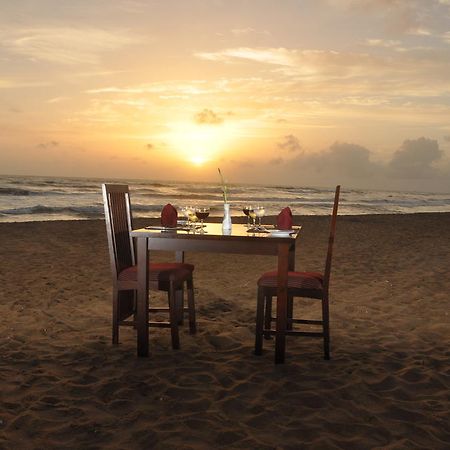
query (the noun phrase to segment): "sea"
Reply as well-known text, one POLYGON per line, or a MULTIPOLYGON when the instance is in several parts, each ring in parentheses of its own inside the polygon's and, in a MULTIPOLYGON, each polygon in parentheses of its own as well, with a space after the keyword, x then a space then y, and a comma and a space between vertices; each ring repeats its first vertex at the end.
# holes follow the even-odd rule
MULTIPOLYGON (((207 206, 211 208, 211 216, 223 216, 223 198, 220 183, 193 183, 168 181, 100 179, 92 178, 63 178, 36 176, 16 176, 0 175, 0 222, 17 222, 63 220, 83 220, 102 219, 104 214, 101 190, 101 183, 124 183, 129 185, 133 217, 150 218, 159 217, 162 207, 169 202, 179 209, 184 206, 207 206)), ((325 188, 298 186, 231 184, 227 186, 232 216, 243 216, 242 209, 244 205, 264 205, 266 215, 276 215, 283 207, 289 206, 296 215, 328 215, 331 211, 335 187, 325 188)), ((446 194, 349 189, 342 185, 339 209, 340 215, 396 214, 434 212, 450 212, 450 193, 446 194)))

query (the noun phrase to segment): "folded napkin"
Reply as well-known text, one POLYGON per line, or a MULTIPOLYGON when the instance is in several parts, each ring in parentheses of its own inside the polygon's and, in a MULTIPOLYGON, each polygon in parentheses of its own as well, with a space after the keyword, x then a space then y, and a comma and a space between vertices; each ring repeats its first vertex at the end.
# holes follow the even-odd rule
POLYGON ((177 225, 177 218, 178 216, 176 208, 169 203, 169 204, 165 205, 161 213, 161 225, 165 227, 176 227, 177 225))
POLYGON ((282 230, 291 230, 292 228, 293 222, 291 209, 288 207, 284 207, 278 215, 277 218, 277 229, 282 230))

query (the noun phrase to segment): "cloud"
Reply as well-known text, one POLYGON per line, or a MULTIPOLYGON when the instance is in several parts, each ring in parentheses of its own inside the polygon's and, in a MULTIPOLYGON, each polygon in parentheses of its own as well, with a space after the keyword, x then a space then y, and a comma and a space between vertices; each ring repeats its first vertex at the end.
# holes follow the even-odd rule
POLYGON ((285 176, 290 172, 300 173, 305 183, 329 185, 340 183, 350 186, 356 186, 370 188, 377 187, 381 189, 388 188, 423 190, 435 186, 442 190, 442 185, 448 184, 447 180, 450 174, 450 166, 446 165, 444 152, 440 149, 436 140, 423 137, 422 138, 405 140, 398 150, 394 152, 390 160, 383 162, 374 161, 374 153, 368 149, 358 144, 342 142, 336 142, 324 151, 314 154, 304 154, 289 160, 285 160, 283 164, 285 176), (318 180, 324 180, 321 184, 318 180))
POLYGON ((317 171, 351 178, 365 178, 370 177, 380 173, 380 165, 371 160, 371 152, 366 148, 357 144, 341 142, 336 142, 326 150, 316 155, 312 155, 306 163, 317 171))
MULTIPOLYGON (((245 160, 234 159, 230 159, 228 162, 236 167, 236 169, 243 169, 247 170, 250 168, 258 167, 254 160, 245 159, 245 160)), ((227 162, 224 158, 220 161, 227 162)))
POLYGON ((55 97, 48 100, 47 99, 47 103, 51 104, 58 103, 66 101, 70 99, 70 97, 62 96, 58 96, 60 97, 55 97))
MULTIPOLYGON (((420 36, 431 34, 423 24, 430 16, 430 9, 434 6, 430 5, 431 1, 427 2, 422 0, 328 0, 330 4, 335 7, 340 8, 361 14, 380 18, 387 30, 392 33, 399 34, 419 35, 420 36)), ((439 0, 439 3, 444 4, 449 0, 439 0)))
MULTIPOLYGON (((152 102, 157 98, 166 101, 186 100, 193 97, 206 96, 202 104, 213 104, 215 95, 219 97, 224 95, 241 106, 243 96, 249 99, 254 98, 257 103, 270 102, 275 103, 288 102, 294 105, 294 100, 298 95, 304 106, 322 109, 329 105, 342 104, 348 106, 392 105, 402 108, 408 100, 420 105, 422 98, 435 97, 435 101, 446 102, 450 72, 447 56, 443 49, 412 49, 398 54, 397 48, 383 47, 380 52, 375 51, 376 47, 366 47, 364 52, 359 52, 288 49, 254 48, 246 47, 247 51, 244 55, 236 49, 227 49, 208 54, 212 65, 245 60, 249 62, 248 73, 211 80, 174 80, 132 85, 98 85, 86 92, 92 95, 112 96, 152 94, 152 102), (259 65, 264 63, 269 70, 259 71, 259 65), (302 82, 301 90, 299 85, 294 84, 302 82), (277 64, 282 60, 284 65, 277 64)), ((375 107, 371 113, 376 114, 375 107)), ((226 74, 226 67, 222 73, 226 74)))
POLYGON ((367 39, 366 42, 368 46, 375 47, 382 47, 387 48, 398 47, 401 43, 400 41, 396 40, 373 39, 372 39, 367 39))
POLYGON ((255 30, 256 29, 249 27, 245 27, 247 28, 242 28, 232 29, 231 32, 234 35, 239 37, 245 35, 253 35, 251 34, 270 36, 271 34, 269 31, 265 30, 261 31, 255 30))
POLYGON ((287 150, 290 152, 299 152, 302 148, 300 144, 299 139, 295 136, 291 134, 292 135, 288 135, 284 136, 283 141, 277 144, 278 148, 282 150, 287 150))
POLYGON ((84 64, 95 64, 99 62, 99 53, 114 50, 139 41, 140 39, 118 30, 111 32, 105 30, 92 28, 50 27, 35 28, 13 29, 0 32, 0 38, 2 42, 2 46, 12 53, 28 57, 33 60, 69 65, 84 64))
POLYGON ((445 32, 442 36, 442 38, 446 43, 450 44, 450 30, 449 32, 445 32))
POLYGON ((247 28, 232 29, 231 32, 233 34, 237 36, 238 36, 255 33, 256 30, 250 27, 245 27, 247 28))
POLYGON ((51 85, 51 83, 49 82, 42 82, 28 81, 9 79, 1 79, 0 77, 0 89, 16 89, 32 87, 43 87, 51 85))
POLYGON ((85 92, 89 94, 94 94, 113 93, 124 94, 122 93, 129 94, 140 94, 146 92, 144 88, 139 87, 127 88, 122 88, 111 86, 113 87, 108 87, 93 89, 86 90, 85 92))
MULTIPOLYGON (((417 139, 405 140, 398 150, 386 161, 379 161, 375 158, 376 153, 359 144, 346 142, 336 142, 319 152, 315 153, 306 152, 282 157, 277 155, 268 161, 253 160, 253 164, 256 169, 251 173, 258 173, 259 179, 264 178, 270 179, 274 182, 284 183, 288 180, 293 180, 306 186, 331 186, 337 184, 355 188, 408 190, 423 191, 432 190, 448 192, 448 181, 450 174, 450 165, 444 154, 439 148, 436 141, 432 139, 422 137, 417 139)), ((232 161, 236 164, 236 171, 244 171, 243 162, 232 161)))
POLYGON ((127 86, 123 87, 111 86, 86 90, 85 93, 94 95, 99 94, 155 94, 164 99, 171 98, 187 98, 193 95, 202 95, 218 93, 223 93, 226 88, 226 81, 220 81, 212 83, 206 83, 205 80, 192 80, 188 82, 184 81, 174 80, 165 82, 157 82, 149 84, 142 84, 134 86, 127 86))
POLYGON ((443 153, 440 149, 437 141, 432 139, 422 137, 415 140, 405 140, 401 146, 394 154, 389 166, 393 173, 401 177, 408 178, 429 178, 438 174, 437 169, 432 165, 443 158, 443 153))
POLYGON ((160 142, 150 143, 146 143, 144 146, 145 149, 150 152, 157 152, 164 151, 167 147, 167 143, 163 141, 158 141, 160 142))
POLYGON ((276 157, 278 158, 274 158, 269 161, 269 164, 272 165, 279 165, 283 163, 284 161, 284 159, 280 157, 276 157))
POLYGON ((450 135, 446 135, 445 134, 444 139, 446 142, 450 142, 450 135))
POLYGON ((242 59, 262 63, 289 66, 295 65, 296 57, 296 51, 283 48, 260 48, 241 47, 237 48, 231 48, 216 52, 202 52, 194 54, 199 58, 214 61, 219 61, 228 62, 233 59, 242 59))
POLYGON ((217 125, 222 123, 223 121, 224 120, 211 110, 209 109, 203 109, 202 111, 196 114, 194 119, 197 124, 217 125))
MULTIPOLYGON (((398 84, 395 88, 395 95, 398 95, 398 88, 407 88, 413 84, 416 91, 418 87, 418 80, 429 80, 430 73, 438 74, 446 87, 449 71, 445 56, 440 52, 424 48, 413 48, 403 49, 404 54, 398 55, 399 47, 394 46, 396 41, 387 41, 372 39, 369 43, 371 48, 382 45, 389 54, 382 54, 367 52, 356 52, 310 49, 266 48, 229 48, 214 52, 194 54, 199 58, 215 62, 232 63, 240 60, 273 66, 273 73, 284 74, 293 80, 297 78, 316 83, 321 92, 329 90, 339 83, 339 90, 343 90, 341 85, 352 86, 357 90, 361 87, 365 95, 371 86, 366 80, 379 84, 380 77, 388 81, 387 85, 398 84), (415 77, 406 76, 411 70, 415 73, 415 77), (388 52, 395 52, 395 58, 388 52)), ((274 87, 271 78, 271 91, 274 87)), ((281 76, 279 82, 284 82, 281 76)), ((379 86, 376 89, 379 94, 379 86)))
POLYGON ((50 142, 42 143, 41 143, 36 146, 41 149, 47 149, 54 148, 59 146, 59 142, 55 141, 48 141, 50 142))
POLYGON ((417 139, 405 140, 398 150, 394 152, 390 160, 384 163, 377 162, 372 159, 373 152, 363 146, 351 143, 337 142, 324 151, 313 155, 301 155, 295 159, 302 167, 334 178, 340 176, 350 180, 376 179, 380 182, 384 180, 389 183, 394 178, 405 179, 418 179, 438 177, 442 174, 436 166, 443 161, 444 152, 439 148, 437 140, 421 137, 417 139))

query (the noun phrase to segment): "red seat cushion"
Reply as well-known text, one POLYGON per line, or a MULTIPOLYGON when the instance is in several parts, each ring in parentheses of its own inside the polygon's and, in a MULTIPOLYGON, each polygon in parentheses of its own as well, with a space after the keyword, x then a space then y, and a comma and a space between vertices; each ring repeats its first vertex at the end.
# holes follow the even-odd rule
MULTIPOLYGON (((323 290, 323 274, 316 272, 304 272, 288 271, 288 288, 300 289, 317 290, 323 290)), ((278 273, 276 270, 274 271, 267 272, 262 275, 257 282, 258 286, 276 288, 277 286, 277 281, 278 273)))
MULTIPOLYGON (((184 281, 191 277, 194 269, 194 265, 183 263, 149 263, 148 275, 149 277, 149 282, 168 282, 173 276, 175 281, 180 282, 184 281)), ((120 281, 137 281, 137 265, 135 265, 122 270, 119 274, 118 279, 120 281)))

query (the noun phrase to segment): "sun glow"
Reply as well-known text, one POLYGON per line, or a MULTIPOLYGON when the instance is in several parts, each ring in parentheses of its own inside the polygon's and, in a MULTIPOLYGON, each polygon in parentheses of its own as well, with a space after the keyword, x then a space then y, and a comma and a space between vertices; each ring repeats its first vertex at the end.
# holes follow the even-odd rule
POLYGON ((192 123, 180 122, 170 124, 170 130, 164 137, 177 154, 186 161, 197 166, 200 166, 216 158, 227 149, 233 135, 230 125, 222 124, 218 125, 198 124, 192 123))
POLYGON ((190 157, 190 161, 195 165, 198 166, 204 165, 203 164, 207 161, 206 158, 201 155, 194 155, 190 157))

